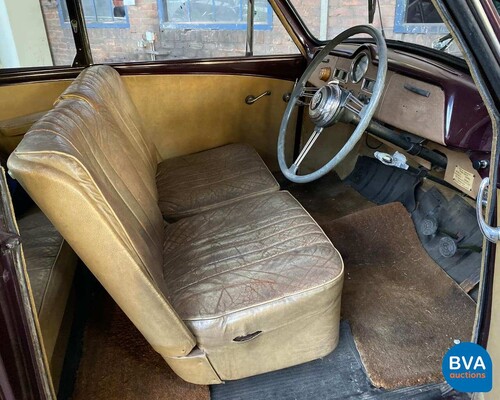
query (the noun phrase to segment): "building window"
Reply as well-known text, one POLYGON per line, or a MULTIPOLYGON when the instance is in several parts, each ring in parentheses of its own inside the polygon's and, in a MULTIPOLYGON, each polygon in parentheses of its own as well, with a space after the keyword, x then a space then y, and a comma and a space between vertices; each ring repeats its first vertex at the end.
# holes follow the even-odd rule
POLYGON ((431 0, 396 0, 396 7, 394 29, 394 33, 427 34, 444 34, 448 33, 446 28, 433 4, 431 0))
MULTIPOLYGON (((129 24, 127 12, 126 8, 123 4, 123 0, 81 0, 83 8, 86 23, 88 28, 104 28, 108 27, 113 28, 128 28, 129 24)), ((59 0, 59 10, 61 23, 67 25, 69 24, 69 17, 67 9, 66 0, 59 0)))
MULTIPOLYGON (((248 0, 159 0, 159 9, 161 25, 162 28, 178 29, 209 29, 232 30, 246 30, 248 0)), ((255 30, 272 30, 272 9, 267 0, 255 0, 255 9, 254 26, 255 30)))

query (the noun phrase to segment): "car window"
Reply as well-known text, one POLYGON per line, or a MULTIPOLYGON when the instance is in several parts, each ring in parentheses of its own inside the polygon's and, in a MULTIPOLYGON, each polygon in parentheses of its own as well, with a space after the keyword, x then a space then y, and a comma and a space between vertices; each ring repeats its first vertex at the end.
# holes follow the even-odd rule
POLYGON ((9 68, 71 65, 76 53, 72 33, 70 29, 61 30, 57 3, 65 2, 46 0, 25 2, 17 0, 1 0, 0 5, 0 68, 9 68), (64 52, 54 54, 54 49, 64 48, 64 52))
MULTIPOLYGON (((375 13, 373 25, 382 30, 387 39, 397 40, 429 47, 462 57, 458 48, 451 38, 446 27, 431 0, 379 0, 377 9, 375 13)), ((364 0, 331 0, 327 1, 317 0, 290 0, 313 35, 322 40, 331 39, 341 32, 352 26, 368 23, 368 2, 364 0)))
MULTIPOLYGON (((246 55, 247 0, 227 0, 223 1, 203 0, 82 0, 92 55, 95 63, 107 63, 157 60, 194 59, 220 57, 240 57, 246 55)), ((297 49, 266 0, 255 0, 254 31, 254 55, 264 55, 298 53, 297 49)), ((65 49, 55 48, 55 52, 64 54, 65 49)), ((63 22, 60 29, 67 29, 63 22)))
MULTIPOLYGON (((138 61, 246 56, 247 0, 81 0, 94 64, 138 61)), ((27 6, 17 0, 0 0, 0 68, 71 65, 76 55, 69 15, 65 0, 34 0, 27 6)), ((254 33, 254 55, 295 54, 299 51, 266 0, 255 0, 254 33)))

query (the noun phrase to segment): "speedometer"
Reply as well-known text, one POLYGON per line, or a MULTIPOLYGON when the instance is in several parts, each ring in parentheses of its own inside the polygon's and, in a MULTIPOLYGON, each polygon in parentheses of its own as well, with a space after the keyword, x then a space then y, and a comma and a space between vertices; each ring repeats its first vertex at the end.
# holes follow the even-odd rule
POLYGON ((361 53, 354 61, 352 64, 351 71, 352 82, 357 83, 361 81, 368 69, 369 65, 369 58, 367 54, 365 53, 361 53))

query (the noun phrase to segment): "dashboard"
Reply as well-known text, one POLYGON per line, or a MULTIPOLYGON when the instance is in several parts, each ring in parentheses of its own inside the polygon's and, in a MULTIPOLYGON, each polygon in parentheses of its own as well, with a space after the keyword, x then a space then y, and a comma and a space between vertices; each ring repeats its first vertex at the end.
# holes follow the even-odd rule
MULTIPOLYGON (((383 95, 374 117, 378 121, 402 134, 410 133, 425 146, 446 156, 449 162, 445 172, 445 180, 472 197, 476 195, 478 186, 481 180, 488 172, 487 168, 474 168, 480 161, 489 160, 492 138, 491 120, 472 79, 468 74, 445 65, 411 54, 389 49, 388 70, 383 95)), ((329 56, 324 59, 311 76, 309 83, 316 87, 326 85, 329 81, 336 80, 346 89, 352 92, 364 103, 369 103, 376 78, 378 61, 376 47, 372 45, 344 44, 337 47, 329 56)), ((430 164, 417 158, 419 163, 430 169, 430 164)))

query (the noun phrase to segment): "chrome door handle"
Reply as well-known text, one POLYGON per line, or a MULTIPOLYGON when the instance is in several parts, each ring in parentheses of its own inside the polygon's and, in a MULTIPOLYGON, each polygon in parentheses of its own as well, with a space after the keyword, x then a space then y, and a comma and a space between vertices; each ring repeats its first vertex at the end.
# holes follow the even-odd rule
POLYGON ((245 98, 245 103, 249 105, 251 105, 255 103, 257 101, 265 96, 269 96, 271 95, 271 91, 267 91, 261 94, 262 95, 256 96, 250 95, 245 98))
POLYGON ((484 178, 480 184, 476 201, 476 211, 477 219, 481 232, 485 236, 487 240, 493 243, 497 243, 500 239, 500 228, 496 227, 492 227, 487 224, 484 218, 483 212, 483 208, 487 205, 487 197, 489 182, 489 178, 484 178))

